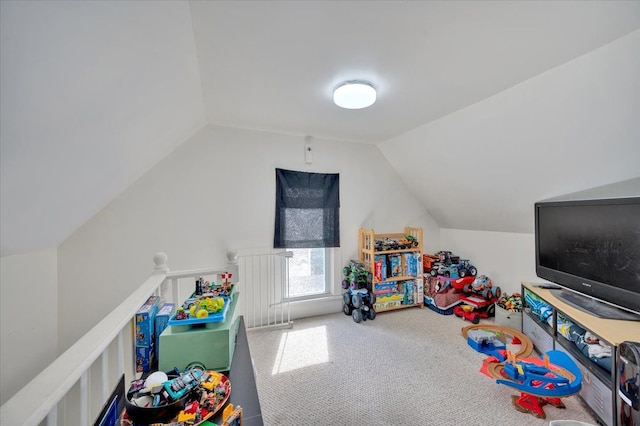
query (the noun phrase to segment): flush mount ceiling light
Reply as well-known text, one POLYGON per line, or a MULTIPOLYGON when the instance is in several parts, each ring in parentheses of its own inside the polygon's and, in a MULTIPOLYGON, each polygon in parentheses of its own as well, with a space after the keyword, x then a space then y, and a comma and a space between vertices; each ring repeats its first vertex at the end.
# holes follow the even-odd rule
POLYGON ((376 91, 371 83, 363 81, 348 81, 343 83, 342 83, 334 90, 333 99, 335 104, 343 108, 350 109, 361 109, 371 106, 376 100, 376 91))

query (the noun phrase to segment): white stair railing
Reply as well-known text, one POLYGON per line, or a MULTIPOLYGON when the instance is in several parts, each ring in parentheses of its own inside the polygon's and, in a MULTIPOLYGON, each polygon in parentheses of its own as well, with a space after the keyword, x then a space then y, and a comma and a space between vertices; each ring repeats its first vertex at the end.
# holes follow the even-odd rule
POLYGON ((293 256, 293 252, 280 249, 242 249, 237 251, 238 266, 240 275, 240 290, 243 296, 240 305, 241 313, 244 317, 247 329, 256 329, 266 327, 288 327, 292 325, 290 309, 290 302, 288 298, 289 290, 289 259, 293 256))
POLYGON ((127 384, 136 377, 135 358, 134 316, 142 304, 152 295, 157 295, 170 302, 176 303, 190 295, 196 278, 201 276, 205 277, 230 272, 238 277, 237 265, 230 264, 223 268, 213 268, 185 271, 169 272, 166 253, 159 253, 154 256, 155 267, 151 276, 135 291, 109 314, 5 403, 0 408, 0 426, 36 426, 45 420, 47 426, 63 425, 68 426, 76 425, 83 426, 93 423, 123 373, 127 384), (180 279, 189 279, 189 286, 181 289, 180 279), (116 361, 112 362, 112 354, 115 353, 116 361), (182 291, 186 295, 181 298, 182 291))

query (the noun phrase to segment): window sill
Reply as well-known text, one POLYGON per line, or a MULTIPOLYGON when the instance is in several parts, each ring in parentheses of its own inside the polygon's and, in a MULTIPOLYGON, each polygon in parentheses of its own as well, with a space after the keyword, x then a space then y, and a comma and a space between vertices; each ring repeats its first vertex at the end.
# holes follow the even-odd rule
POLYGON ((313 295, 294 298, 287 299, 283 299, 282 303, 298 304, 308 302, 330 301, 335 299, 342 300, 342 297, 340 296, 327 293, 322 293, 324 294, 313 295))

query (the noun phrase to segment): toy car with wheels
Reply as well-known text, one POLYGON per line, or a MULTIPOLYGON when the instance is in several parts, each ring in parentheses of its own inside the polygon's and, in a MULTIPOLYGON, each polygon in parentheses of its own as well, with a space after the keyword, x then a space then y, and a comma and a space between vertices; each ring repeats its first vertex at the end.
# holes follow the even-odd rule
POLYGON ((439 275, 443 276, 447 276, 450 274, 450 270, 448 265, 442 262, 437 262, 433 264, 432 263, 432 267, 430 271, 430 276, 435 277, 439 275))
POLYGON ((441 251, 443 250, 436 252, 435 255, 439 257, 440 261, 441 262, 447 265, 449 265, 453 263, 459 263, 459 256, 453 255, 451 251, 441 251))
POLYGON ((467 295, 472 293, 479 294, 487 300, 492 300, 500 297, 502 293, 499 286, 494 286, 492 282, 488 277, 484 275, 480 275, 470 284, 464 285, 463 292, 467 295))
POLYGON ((411 235, 406 235, 405 237, 398 240, 398 248, 401 249, 407 249, 415 247, 417 247, 419 244, 418 240, 413 236, 411 235))
POLYGON ((454 307, 453 311, 454 315, 455 315, 471 322, 474 324, 478 324, 480 319, 484 319, 495 316, 495 303, 491 303, 484 306, 479 307, 475 307, 470 305, 464 304, 454 307))
POLYGON ((403 248, 400 243, 396 240, 389 238, 385 238, 381 239, 375 240, 374 245, 376 251, 384 251, 395 250, 403 248))
POLYGON ((368 271, 363 263, 359 261, 351 260, 348 265, 343 268, 343 272, 344 278, 341 284, 343 289, 359 289, 366 288, 371 289, 371 285, 373 280, 373 274, 368 271))
POLYGON ((425 254, 427 253, 423 254, 423 272, 426 273, 430 273, 432 269, 433 265, 439 262, 439 257, 436 256, 431 254, 425 254))
POLYGON ((376 313, 373 307, 376 301, 376 293, 370 292, 365 288, 363 289, 350 289, 345 293, 343 295, 343 313, 346 315, 350 315, 356 323, 369 319, 371 320, 375 319, 376 313))
POLYGON ((461 259, 455 266, 457 267, 458 271, 459 277, 464 277, 468 275, 472 276, 476 276, 477 272, 477 271, 476 267, 472 265, 468 259, 461 259))

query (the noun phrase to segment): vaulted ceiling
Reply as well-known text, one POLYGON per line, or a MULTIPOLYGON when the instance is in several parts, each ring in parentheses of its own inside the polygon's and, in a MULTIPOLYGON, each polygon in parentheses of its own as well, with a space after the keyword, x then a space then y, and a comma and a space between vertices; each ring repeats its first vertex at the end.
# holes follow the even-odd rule
POLYGON ((0 97, 1 175, 1 233, 3 254, 54 247, 193 133, 207 123, 367 143, 381 143, 474 104, 624 36, 640 28, 640 1, 540 2, 514 1, 441 1, 419 2, 389 1, 250 1, 236 2, 214 1, 41 2, 1 1, 0 97), (331 103, 332 90, 341 81, 366 78, 378 88, 378 103, 362 111, 345 111, 331 103))

